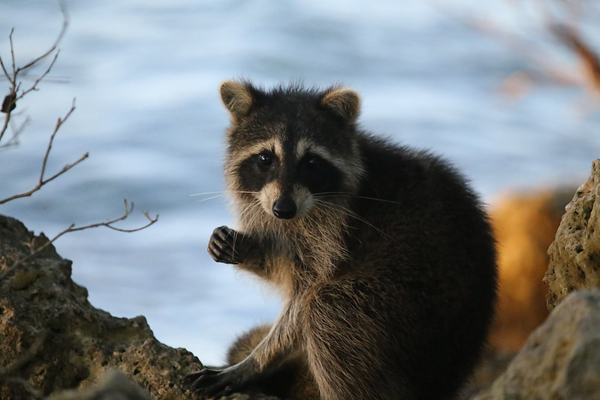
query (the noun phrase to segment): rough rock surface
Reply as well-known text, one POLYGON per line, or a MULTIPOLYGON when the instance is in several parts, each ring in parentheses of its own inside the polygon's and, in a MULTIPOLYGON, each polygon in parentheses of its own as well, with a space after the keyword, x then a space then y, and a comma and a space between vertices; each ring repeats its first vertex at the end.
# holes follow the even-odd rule
MULTIPOLYGON (((198 398, 179 385, 184 376, 203 367, 198 359, 187 350, 170 348, 156 340, 143 316, 130 319, 113 317, 108 313, 95 308, 88 302, 86 289, 71 281, 71 262, 60 257, 51 245, 11 270, 11 266, 31 253, 31 247, 39 248, 49 241, 42 235, 36 237, 17 220, 0 215, 0 399, 20 400, 45 397, 53 394, 52 399, 144 399, 144 390, 154 399, 187 399, 198 398), (106 372, 116 368, 126 376, 110 374, 102 379, 106 372), (117 392, 111 390, 112 382, 123 389, 117 392), (132 379, 145 390, 128 383, 127 377, 132 379), (60 391, 80 387, 80 392, 60 391), (89 388, 101 380, 96 389, 89 388)), ((233 399, 250 399, 246 395, 229 397, 233 399)))
POLYGON ((89 388, 81 389, 66 390, 51 396, 47 400, 151 400, 148 393, 118 370, 114 369, 107 372, 95 386, 89 388))
POLYGON ((587 288, 600 287, 600 158, 593 162, 591 175, 585 184, 578 189, 572 201, 567 205, 566 210, 556 234, 555 240, 548 250, 550 262, 545 278, 545 282, 549 285, 549 291, 547 299, 548 308, 552 309, 570 293, 576 290, 587 288))
POLYGON ((475 400, 537 400, 575 400, 600 399, 600 289, 580 291, 573 293, 557 306, 544 324, 537 329, 530 337, 523 348, 509 366, 507 370, 493 385, 489 390, 475 397, 475 400))

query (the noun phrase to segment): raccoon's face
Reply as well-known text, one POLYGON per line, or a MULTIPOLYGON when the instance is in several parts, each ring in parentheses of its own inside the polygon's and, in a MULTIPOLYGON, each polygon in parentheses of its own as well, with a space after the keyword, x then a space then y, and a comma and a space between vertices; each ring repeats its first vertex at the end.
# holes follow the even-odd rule
POLYGON ((320 195, 324 196, 345 193, 343 165, 324 148, 314 144, 308 144, 303 140, 292 143, 281 142, 277 139, 258 144, 251 152, 243 152, 244 159, 238 164, 235 173, 239 186, 242 191, 254 192, 265 211, 280 219, 288 219, 306 214, 314 206, 315 196, 320 195))
POLYGON ((309 213, 315 206, 328 207, 334 212, 333 203, 355 192, 363 169, 356 143, 354 121, 358 112, 358 98, 355 93, 345 89, 335 89, 324 92, 307 91, 297 88, 280 88, 268 93, 257 90, 248 83, 226 82, 221 87, 222 99, 232 116, 232 126, 228 132, 228 152, 226 164, 226 176, 231 190, 238 199, 248 203, 259 203, 265 213, 279 219, 299 218, 309 213))

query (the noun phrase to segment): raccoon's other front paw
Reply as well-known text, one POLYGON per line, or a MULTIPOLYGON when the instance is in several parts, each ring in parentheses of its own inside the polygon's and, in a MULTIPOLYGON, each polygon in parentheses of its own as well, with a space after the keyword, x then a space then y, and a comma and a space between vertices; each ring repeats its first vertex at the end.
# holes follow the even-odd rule
POLYGON ((184 378, 183 384, 188 387, 193 391, 211 398, 219 398, 238 391, 243 388, 243 386, 233 371, 223 370, 216 370, 205 368, 195 373, 188 375, 184 378))
POLYGON ((208 252, 215 261, 230 264, 238 264, 243 262, 247 253, 248 243, 244 243, 242 235, 234 230, 229 228, 226 226, 222 226, 215 229, 209 241, 208 252))

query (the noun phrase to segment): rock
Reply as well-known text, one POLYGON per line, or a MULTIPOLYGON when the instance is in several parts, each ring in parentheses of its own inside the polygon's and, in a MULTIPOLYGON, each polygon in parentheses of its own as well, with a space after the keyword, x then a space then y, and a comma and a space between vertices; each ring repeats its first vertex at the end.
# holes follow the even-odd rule
MULTIPOLYGON (((28 260, 24 258, 31 254, 31 249, 46 245, 49 240, 42 235, 34 236, 20 221, 0 215, 0 399, 20 400, 53 395, 51 400, 97 399, 119 399, 140 400, 149 398, 162 399, 200 399, 179 385, 184 376, 202 368, 200 361, 188 350, 171 348, 157 341, 143 316, 130 319, 113 317, 108 313, 93 307, 88 301, 87 290, 71 280, 71 262, 60 257, 51 244, 28 260), (59 392, 76 387, 81 391, 59 392), (107 372, 119 369, 121 373, 112 372, 102 379, 107 372), (15 268, 9 268, 20 260, 24 260, 15 268), (136 382, 132 384, 126 376, 136 382)), ((235 395, 229 399, 250 399, 248 395, 235 395)), ((267 397, 255 396, 251 399, 261 399, 267 397)))
POLYGON ((566 205, 573 195, 574 189, 559 188, 550 190, 542 190, 526 193, 506 193, 495 200, 489 211, 491 221, 497 241, 499 282, 498 305, 491 331, 490 343, 494 352, 504 355, 518 351, 525 342, 531 332, 541 324, 547 316, 546 297, 549 288, 542 280, 548 268, 548 256, 547 251, 554 238, 566 205))
POLYGON ((98 384, 91 388, 78 390, 67 390, 55 395, 50 396, 47 400, 151 400, 150 396, 138 385, 128 378, 122 373, 115 369, 107 372, 102 378, 98 384))
MULTIPOLYGON (((118 368, 148 390, 152 396, 167 399, 189 398, 190 394, 179 385, 183 376, 202 367, 197 358, 184 349, 171 349, 156 340, 144 317, 128 318, 116 318, 105 312, 95 308, 87 301, 87 290, 71 281, 71 262, 60 258, 51 244, 31 260, 23 263, 0 279, 0 359, 5 368, 15 363, 23 365, 11 368, 11 374, 27 381, 43 395, 48 395, 61 389, 90 386, 108 369, 118 368), (29 362, 22 362, 24 356, 29 362)), ((38 247, 48 242, 44 236, 35 237, 17 220, 0 216, 0 264, 4 271, 20 259, 30 254, 31 244, 38 247)), ((0 398, 13 399, 24 398, 25 394, 23 386, 1 382, 0 387, 0 398)))
POLYGON ((470 399, 476 395, 491 387, 494 382, 501 374, 505 372, 508 366, 517 353, 499 352, 492 349, 485 352, 476 369, 471 377, 461 390, 457 399, 464 400, 470 399))
POLYGON ((549 287, 547 302, 548 308, 552 309, 570 293, 583 288, 600 288, 600 158, 593 162, 591 175, 585 184, 578 189, 572 201, 568 204, 555 238, 548 251, 549 257, 549 265, 545 280, 549 287))
POLYGON ((556 307, 544 324, 539 327, 530 337, 522 349, 513 360, 504 374, 500 376, 489 390, 476 396, 474 400, 520 400, 541 399, 545 400, 562 399, 567 400, 600 399, 600 290, 595 289, 574 292, 556 307))

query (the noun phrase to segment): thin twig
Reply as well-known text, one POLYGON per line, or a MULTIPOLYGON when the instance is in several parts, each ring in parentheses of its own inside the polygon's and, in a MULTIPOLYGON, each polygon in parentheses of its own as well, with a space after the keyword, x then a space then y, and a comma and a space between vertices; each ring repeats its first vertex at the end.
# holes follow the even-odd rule
MULTIPOLYGON (((4 74, 11 84, 12 85, 14 86, 14 81, 13 83, 12 77, 7 70, 1 57, 0 58, 0 65, 2 68, 4 74)), ((12 35, 14 31, 14 27, 13 26, 9 35, 9 40, 11 44, 12 42, 12 35)), ((12 45, 11 47, 11 52, 12 50, 12 45)), ((13 71, 14 73, 14 68, 13 71)))
POLYGON ((48 74, 51 70, 55 63, 61 51, 57 50, 51 62, 45 72, 36 79, 31 87, 27 89, 22 91, 20 95, 19 94, 15 101, 17 101, 21 99, 27 94, 32 91, 36 91, 38 90, 37 86, 48 74))
POLYGON ((584 40, 577 30, 569 26, 556 24, 547 28, 579 58, 582 69, 581 74, 583 78, 582 86, 598 96, 600 96, 600 58, 584 40))
MULTIPOLYGON (((59 1, 59 5, 61 9, 63 16, 63 24, 60 32, 52 46, 44 53, 23 66, 15 70, 14 58, 13 54, 13 69, 17 74, 35 65, 41 61, 57 49, 58 45, 62 39, 68 27, 69 23, 69 17, 67 9, 64 1, 59 1)), ((12 42, 12 30, 11 33, 11 52, 13 51, 12 42)))
MULTIPOLYGON (((0 141, 1 141, 4 135, 7 130, 11 119, 12 114, 10 105, 7 110, 4 122, 2 127, 0 130, 0 141)), ((16 93, 11 91, 10 95, 14 95, 12 94, 16 93)))
POLYGON ((38 185, 43 185, 45 172, 48 158, 51 151, 52 147, 55 137, 63 123, 67 121, 72 113, 74 112, 75 108, 75 99, 73 99, 72 105, 68 112, 62 119, 59 117, 55 126, 54 130, 51 135, 43 160, 42 165, 40 177, 38 185))
POLYGON ((537 15, 542 19, 539 23, 541 32, 552 35, 569 47, 576 57, 580 59, 584 68, 583 73, 572 72, 572 67, 560 61, 540 48, 539 44, 533 43, 527 38, 512 32, 509 28, 499 25, 488 19, 477 18, 470 15, 459 15, 435 0, 434 4, 462 23, 499 41, 529 63, 536 69, 555 82, 567 86, 578 86, 588 88, 600 94, 600 62, 597 53, 593 51, 591 46, 583 40, 579 31, 581 8, 582 4, 578 1, 564 2, 566 16, 560 17, 554 15, 548 1, 537 0, 537 15))
POLYGON ((557 82, 566 85, 577 85, 577 80, 573 75, 564 72, 570 68, 563 66, 557 66, 558 62, 552 61, 552 56, 543 52, 540 48, 526 39, 516 34, 510 33, 509 30, 487 19, 462 16, 464 17, 457 17, 460 22, 473 29, 489 36, 500 42, 515 53, 535 67, 543 73, 557 82))
POLYGON ((41 189, 45 185, 51 181, 62 175, 89 157, 89 153, 87 152, 74 162, 66 165, 58 172, 48 178, 45 177, 46 169, 48 160, 55 137, 61 127, 68 119, 75 110, 75 100, 74 98, 71 108, 63 118, 58 118, 58 119, 53 132, 50 138, 42 163, 41 171, 37 185, 31 189, 29 191, 13 195, 4 199, 0 200, 0 205, 19 198, 29 197, 30 196, 41 189))
POLYGON ((101 227, 105 227, 116 231, 128 233, 139 231, 149 227, 158 221, 159 216, 158 213, 155 217, 151 217, 148 212, 143 212, 143 215, 147 218, 148 222, 143 226, 131 229, 125 229, 112 226, 115 224, 128 218, 134 210, 135 205, 132 201, 130 204, 127 200, 124 200, 125 212, 120 216, 108 221, 79 226, 72 224, 49 240, 42 245, 37 247, 32 242, 29 247, 31 252, 30 254, 16 261, 13 265, 0 275, 0 282, 4 279, 18 267, 36 256, 45 249, 54 243, 58 239, 64 235, 74 232, 101 227))
POLYGON ((63 23, 60 31, 54 42, 48 50, 24 65, 17 67, 16 63, 13 36, 15 29, 12 27, 9 38, 11 61, 11 71, 9 72, 1 56, 0 59, 0 65, 5 76, 10 83, 9 94, 6 96, 12 98, 7 107, 4 111, 6 115, 0 133, 0 141, 2 140, 9 126, 12 111, 16 102, 32 91, 38 90, 37 86, 48 74, 54 65, 59 54, 57 48, 67 30, 69 23, 69 17, 67 8, 64 0, 58 0, 59 6, 63 15, 63 23), (20 76, 25 75, 28 69, 35 66, 55 51, 54 57, 49 66, 43 74, 35 80, 34 84, 29 88, 19 93, 21 87, 20 76))
POLYGON ((19 145, 19 138, 21 134, 25 129, 31 122, 31 118, 28 116, 26 116, 24 121, 20 125, 11 127, 12 135, 6 143, 0 144, 0 151, 9 149, 10 148, 15 147, 19 145))
POLYGON ((12 80, 13 87, 16 83, 16 78, 18 73, 16 68, 14 50, 13 42, 13 38, 14 28, 10 31, 9 38, 10 47, 11 59, 11 63, 13 74, 13 82, 12 80))

